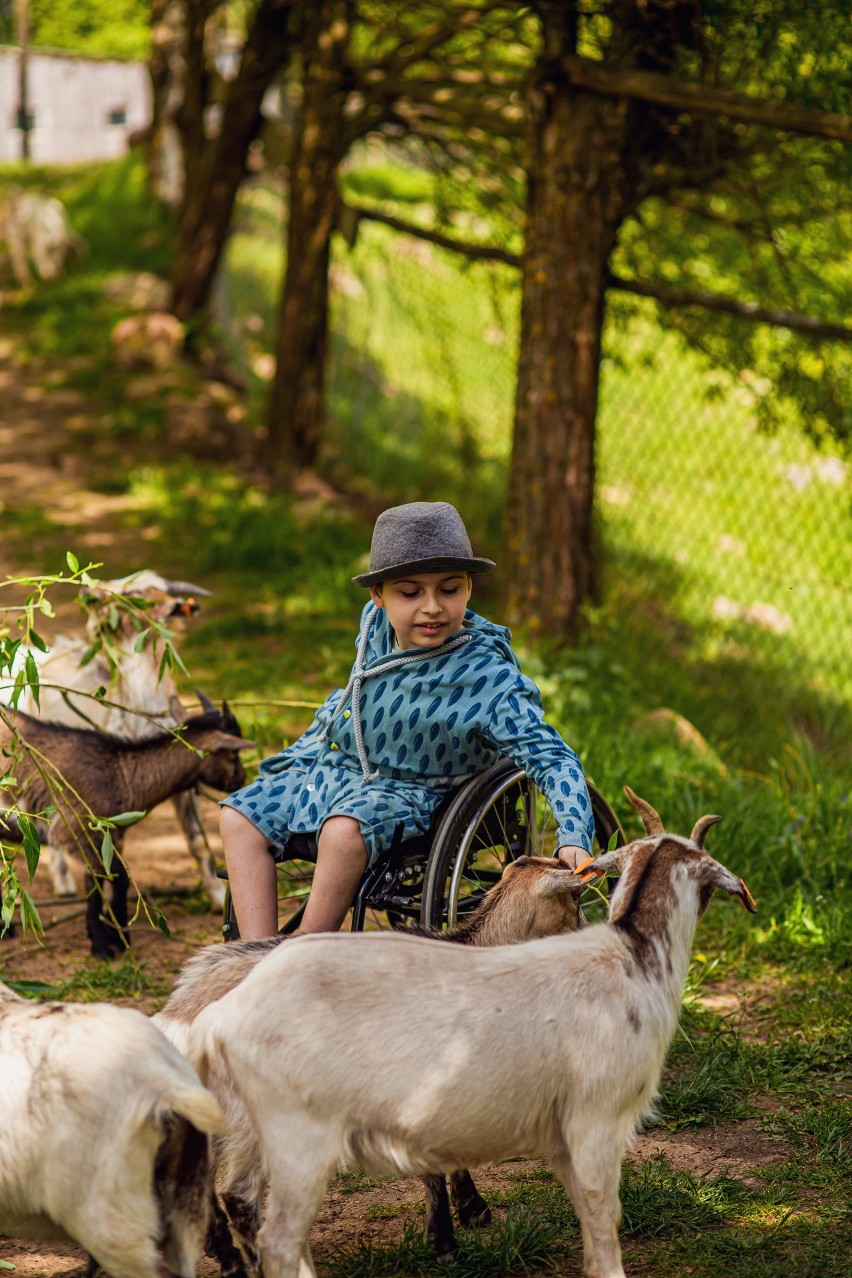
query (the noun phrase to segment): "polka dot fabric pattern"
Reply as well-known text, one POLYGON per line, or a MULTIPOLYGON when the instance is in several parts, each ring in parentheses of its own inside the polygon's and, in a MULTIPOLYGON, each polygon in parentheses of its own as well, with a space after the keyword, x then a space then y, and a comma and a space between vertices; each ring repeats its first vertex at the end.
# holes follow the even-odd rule
POLYGON ((431 813, 447 792, 506 755, 525 770, 547 796, 559 825, 559 843, 590 848, 595 824, 580 759, 544 719, 539 690, 521 671, 506 629, 467 611, 461 643, 456 639, 432 650, 392 651, 393 636, 384 610, 368 603, 362 615, 359 640, 366 654, 357 688, 361 746, 356 737, 351 689, 333 691, 306 733, 291 746, 263 761, 256 781, 222 801, 248 818, 275 848, 283 849, 290 834, 316 832, 330 816, 347 815, 360 822, 371 862, 389 846, 401 824, 404 837, 427 832, 431 813))

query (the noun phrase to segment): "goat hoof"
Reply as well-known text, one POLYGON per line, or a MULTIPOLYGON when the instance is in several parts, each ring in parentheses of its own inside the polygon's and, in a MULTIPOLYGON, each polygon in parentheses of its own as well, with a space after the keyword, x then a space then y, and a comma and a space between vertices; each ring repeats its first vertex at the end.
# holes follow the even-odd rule
POLYGON ((460 1224, 465 1227, 473 1227, 480 1228, 491 1224, 491 1212, 489 1206, 483 1200, 469 1204, 463 1209, 459 1208, 458 1213, 460 1224))
POLYGON ((455 1263, 458 1257, 458 1253, 456 1249, 448 1252, 437 1253, 436 1257, 437 1263, 443 1266, 447 1266, 455 1263))

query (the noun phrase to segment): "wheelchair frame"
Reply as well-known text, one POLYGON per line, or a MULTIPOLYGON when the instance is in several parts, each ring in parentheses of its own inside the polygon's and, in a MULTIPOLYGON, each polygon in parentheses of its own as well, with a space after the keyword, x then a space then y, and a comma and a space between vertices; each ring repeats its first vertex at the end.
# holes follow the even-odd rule
MULTIPOLYGON (((446 927, 477 907, 485 892, 497 882, 506 863, 523 855, 542 854, 534 845, 537 834, 535 797, 539 792, 525 772, 505 757, 454 790, 434 812, 429 833, 402 840, 400 828, 390 848, 364 873, 352 903, 351 931, 363 931, 368 911, 387 915, 390 925, 413 920, 433 928, 446 927), (501 868, 477 869, 474 878, 465 878, 471 852, 476 857, 474 842, 479 830, 494 841, 483 847, 503 847, 506 856, 496 858, 501 868)), ((625 841, 618 818, 599 790, 589 783, 595 826, 597 852, 625 841)), ((275 856, 280 865, 289 861, 316 862, 316 835, 293 835, 284 855, 275 856)), ((238 939, 239 933, 229 891, 226 895, 223 935, 226 941, 238 939)), ((308 896, 279 930, 291 934, 300 925, 308 896)))

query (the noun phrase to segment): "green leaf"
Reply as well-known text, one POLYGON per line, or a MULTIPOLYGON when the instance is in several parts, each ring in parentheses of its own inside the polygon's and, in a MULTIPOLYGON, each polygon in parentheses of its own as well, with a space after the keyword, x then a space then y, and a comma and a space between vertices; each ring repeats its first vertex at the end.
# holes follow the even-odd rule
POLYGON ((114 856, 114 846, 111 833, 109 829, 104 829, 101 847, 101 854, 105 871, 108 876, 111 872, 111 868, 114 856))
POLYGON ((28 638, 30 643, 36 648, 43 652, 48 652, 48 646, 45 642, 31 626, 30 628, 28 638))
POLYGON ((131 810, 109 817, 111 823, 116 826, 128 826, 134 824, 142 819, 146 814, 146 810, 131 810))
POLYGON ((15 1271, 17 1267, 13 1264, 4 1260, 0 1259, 0 1269, 8 1271, 15 1271))
POLYGON ((44 995, 57 996, 59 992, 58 987, 39 980, 7 980, 3 983, 15 992, 25 997, 40 997, 44 995))
POLYGON ((19 813, 16 818, 22 835, 25 855, 29 874, 30 882, 32 882, 38 866, 41 850, 41 846, 35 825, 27 815, 19 813))
POLYGON ((39 675, 38 668, 32 653, 28 652, 26 656, 25 664, 25 668, 27 676, 36 705, 40 708, 40 698, 39 675))
POLYGON ((612 833, 608 842, 607 849, 609 851, 615 850, 619 846, 620 832, 621 831, 617 830, 612 833))
POLYGON ((13 919, 16 899, 18 894, 17 885, 13 880, 11 887, 8 882, 4 887, 4 893, 2 903, 0 907, 0 935, 7 930, 13 919))
POLYGON ((55 615, 52 603, 46 598, 40 600, 38 607, 42 614, 52 619, 55 615))
POLYGON ((136 637, 133 647, 134 652, 138 653, 141 652, 147 643, 151 636, 152 632, 150 628, 141 631, 136 637))
POLYGON ((84 652, 80 660, 79 665, 81 668, 90 663, 97 654, 99 650, 100 646, 98 643, 91 643, 84 652))
POLYGON ((33 900, 29 893, 22 888, 21 891, 19 908, 22 926, 24 930, 43 934, 44 929, 40 916, 33 900))
POLYGON ((13 708, 17 709, 19 699, 25 688, 27 683, 26 673, 24 669, 20 669, 16 677, 10 701, 13 708))
POLYGON ((156 919, 157 925, 162 934, 171 940, 171 934, 167 919, 163 914, 158 912, 156 919))
POLYGON ((79 562, 76 556, 70 551, 66 551, 66 563, 71 571, 76 574, 79 570, 79 562))

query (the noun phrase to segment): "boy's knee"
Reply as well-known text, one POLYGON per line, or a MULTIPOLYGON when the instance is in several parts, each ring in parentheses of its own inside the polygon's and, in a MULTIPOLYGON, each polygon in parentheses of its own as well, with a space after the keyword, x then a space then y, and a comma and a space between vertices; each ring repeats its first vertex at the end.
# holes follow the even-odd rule
POLYGON ((343 851, 366 851, 360 824, 356 819, 345 816, 337 816, 328 818, 323 825, 320 835, 321 841, 325 847, 343 851))
POLYGON ((222 839, 251 838, 253 834, 260 841, 265 839, 251 822, 237 810, 227 806, 220 807, 219 828, 222 839))

